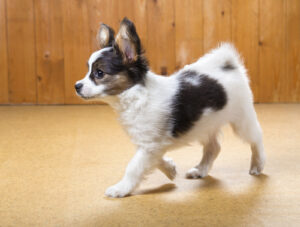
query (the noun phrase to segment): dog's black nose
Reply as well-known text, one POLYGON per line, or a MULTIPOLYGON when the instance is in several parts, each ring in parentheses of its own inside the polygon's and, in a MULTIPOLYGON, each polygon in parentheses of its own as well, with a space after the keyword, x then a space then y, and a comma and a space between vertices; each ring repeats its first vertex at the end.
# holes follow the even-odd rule
POLYGON ((75 86, 76 91, 79 92, 80 90, 83 86, 83 84, 81 83, 76 83, 75 86))

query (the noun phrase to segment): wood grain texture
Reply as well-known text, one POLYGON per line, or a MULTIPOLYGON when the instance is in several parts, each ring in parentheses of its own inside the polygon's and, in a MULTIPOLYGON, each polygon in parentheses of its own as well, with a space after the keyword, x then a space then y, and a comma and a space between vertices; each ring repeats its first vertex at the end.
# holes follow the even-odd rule
POLYGON ((5 104, 9 103, 8 86, 8 73, 7 54, 7 42, 6 23, 6 19, 5 0, 0 0, 0 51, 0 103, 5 104))
POLYGON ((173 73, 175 70, 175 17, 174 13, 175 9, 175 5, 173 0, 149 0, 147 3, 147 21, 148 33, 147 52, 147 56, 149 60, 151 69, 156 73, 165 75, 173 73))
POLYGON ((231 41, 231 0, 210 0, 208 1, 203 1, 203 15, 204 19, 203 46, 205 52, 211 49, 216 47, 220 42, 231 41))
POLYGON ((118 6, 119 4, 118 11, 118 17, 119 23, 125 16, 129 19, 134 22, 137 31, 140 38, 142 44, 145 49, 147 49, 147 44, 148 38, 147 33, 148 35, 147 24, 147 0, 125 0, 127 1, 122 0, 118 0, 118 6))
POLYGON ((62 5, 62 1, 58 0, 52 0, 50 1, 42 0, 40 1, 36 1, 35 10, 36 41, 37 73, 37 81, 38 103, 43 104, 60 104, 64 103, 64 61, 63 36, 62 5))
POLYGON ((33 0, 11 0, 7 1, 7 26, 8 48, 8 61, 9 81, 10 103, 36 103, 36 76, 35 53, 34 14, 34 4, 33 0))
POLYGON ((77 97, 75 93, 74 85, 76 81, 83 78, 87 72, 86 63, 91 53, 90 39, 89 16, 89 12, 88 1, 74 0, 69 0, 67 1, 63 1, 63 28, 64 50, 64 54, 65 62, 64 60, 65 86, 65 103, 69 104, 82 103, 86 103, 77 97))
POLYGON ((203 0, 188 0, 186 1, 176 0, 175 11, 176 18, 175 22, 176 26, 176 69, 179 69, 185 65, 192 63, 198 59, 203 53, 203 15, 203 0))
POLYGON ((260 1, 259 34, 260 34, 259 59, 259 102, 285 102, 286 92, 285 87, 287 78, 286 75, 286 13, 285 0, 279 0, 275 1, 271 0, 260 1))
POLYGON ((288 0, 287 3, 287 61, 287 73, 285 77, 287 80, 287 89, 289 92, 285 98, 285 102, 300 102, 300 0, 288 0))
POLYGON ((100 22, 106 23, 118 32, 120 22, 125 16, 134 22, 150 63, 150 68, 156 73, 169 75, 186 64, 190 64, 203 54, 223 41, 232 41, 243 57, 248 70, 254 97, 256 102, 300 102, 300 0, 143 0, 0 0, 0 104, 38 103, 45 104, 76 104, 87 103, 75 95, 74 83, 78 80, 83 78, 88 71, 86 63, 91 53, 99 48, 96 37, 100 22))
POLYGON ((259 43, 258 36, 258 20, 259 0, 232 0, 232 40, 239 52, 240 52, 246 66, 251 83, 251 87, 254 95, 254 100, 257 101, 259 100, 258 91, 259 87, 258 54, 258 47, 259 43))
POLYGON ((99 45, 96 37, 101 23, 104 23, 111 27, 115 32, 116 34, 118 27, 119 29, 118 9, 119 7, 118 0, 113 0, 109 1, 105 0, 89 0, 87 5, 89 14, 88 17, 88 25, 90 29, 90 41, 91 47, 90 51, 94 51, 99 49, 100 47, 99 45))

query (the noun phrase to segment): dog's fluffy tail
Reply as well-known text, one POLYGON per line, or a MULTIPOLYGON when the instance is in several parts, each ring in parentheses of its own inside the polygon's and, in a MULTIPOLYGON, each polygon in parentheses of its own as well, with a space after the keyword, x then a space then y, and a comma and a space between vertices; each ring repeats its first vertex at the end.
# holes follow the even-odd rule
POLYGON ((241 58, 235 47, 230 43, 220 43, 218 47, 212 50, 204 56, 207 61, 210 65, 214 67, 218 67, 224 71, 237 69, 238 68, 244 68, 243 60, 241 58))

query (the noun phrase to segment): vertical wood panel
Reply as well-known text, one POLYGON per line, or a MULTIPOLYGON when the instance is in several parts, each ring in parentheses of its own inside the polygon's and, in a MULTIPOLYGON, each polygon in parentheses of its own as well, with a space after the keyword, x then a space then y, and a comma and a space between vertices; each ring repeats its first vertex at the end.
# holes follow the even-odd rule
POLYGON ((173 73, 175 69, 175 17, 174 12, 175 8, 173 0, 148 0, 147 3, 147 20, 148 32, 147 55, 150 63, 151 69, 155 72, 159 74, 164 74, 164 75, 173 73))
POLYGON ((285 92, 278 86, 282 86, 280 83, 286 84, 287 77, 286 72, 286 29, 285 0, 260 0, 260 30, 259 28, 260 36, 259 59, 259 100, 262 102, 274 102, 283 101, 284 96, 278 92, 285 92))
POLYGON ((75 93, 74 85, 76 81, 83 78, 87 72, 86 62, 91 53, 90 40, 90 31, 88 18, 89 16, 88 1, 74 0, 70 0, 66 1, 63 1, 63 25, 64 47, 64 53, 65 59, 64 63, 65 69, 65 102, 69 104, 80 103, 86 103, 78 98, 75 93))
POLYGON ((146 12, 147 6, 147 0, 125 0, 127 1, 122 0, 118 0, 119 4, 118 13, 119 22, 125 17, 127 17, 134 22, 135 26, 142 43, 143 47, 147 49, 147 43, 148 39, 147 34, 147 25, 146 27, 147 21, 147 10, 146 12))
POLYGON ((113 0, 109 1, 105 0, 89 0, 88 8, 89 14, 88 25, 90 29, 90 35, 91 51, 94 51, 99 49, 100 48, 97 41, 96 36, 98 32, 100 25, 100 23, 104 23, 108 25, 113 28, 116 33, 119 26, 118 11, 119 5, 117 0, 113 0))
POLYGON ((7 103, 9 102, 8 89, 8 74, 7 55, 7 42, 6 23, 5 2, 5 0, 0 0, 0 50, 0 103, 7 103))
POLYGON ((179 69, 185 65, 193 62, 197 60, 203 53, 203 7, 202 9, 203 4, 202 0, 185 0, 187 1, 176 0, 175 11, 176 18, 175 22, 176 26, 176 69, 179 69))
POLYGON ((10 98, 10 103, 36 103, 36 86, 35 63, 35 46, 34 23, 34 9, 33 0, 7 0, 7 12, 8 58, 9 84, 10 98))
POLYGON ((35 22, 36 26, 36 41, 37 71, 37 75, 38 103, 47 104, 57 104, 64 103, 64 58, 63 45, 62 12, 62 4, 61 0, 53 0, 49 1, 45 0, 40 0, 35 2, 35 6, 36 18, 35 22))
POLYGON ((255 101, 259 101, 258 92, 259 85, 258 62, 258 18, 259 0, 232 0, 232 38, 233 42, 242 56, 244 60, 251 82, 251 87, 254 95, 255 101))
POLYGON ((96 39, 100 21, 112 26, 117 33, 120 21, 126 16, 134 22, 149 60, 151 69, 160 74, 171 74, 176 69, 193 62, 204 53, 222 41, 233 41, 244 58, 249 74, 254 95, 256 102, 300 102, 300 0, 174 0, 25 0, 0 0, 0 103, 86 103, 77 97, 74 90, 74 83, 79 79, 83 78, 87 71, 86 62, 91 53, 99 48, 96 39))
POLYGON ((231 0, 210 0, 208 1, 204 1, 203 7, 204 25, 204 51, 207 51, 217 46, 217 44, 223 41, 231 41, 231 0))
POLYGON ((300 0, 288 0, 287 3, 287 61, 287 73, 286 77, 288 78, 287 90, 291 92, 288 95, 285 99, 285 101, 300 102, 300 0))

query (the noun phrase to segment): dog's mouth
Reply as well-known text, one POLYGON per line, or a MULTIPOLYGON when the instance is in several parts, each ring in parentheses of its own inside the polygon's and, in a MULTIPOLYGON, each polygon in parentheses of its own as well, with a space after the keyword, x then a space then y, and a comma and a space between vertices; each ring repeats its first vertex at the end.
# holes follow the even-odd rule
POLYGON ((76 92, 76 95, 83 99, 87 100, 93 98, 91 97, 85 96, 79 92, 76 92))
POLYGON ((93 97, 88 97, 80 95, 80 97, 86 100, 93 99, 93 97))
POLYGON ((94 99, 98 97, 97 95, 93 96, 85 96, 79 92, 76 92, 76 95, 85 100, 89 100, 94 99))

